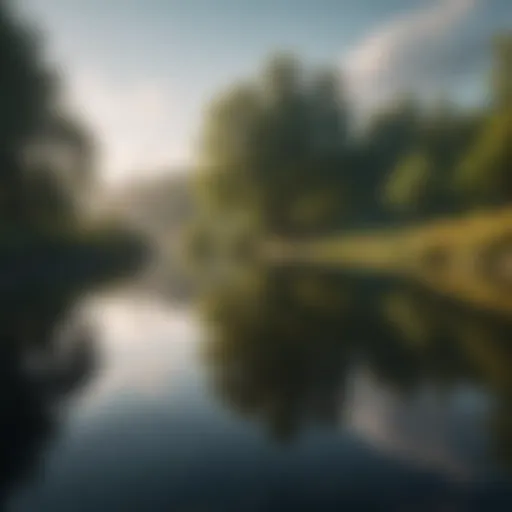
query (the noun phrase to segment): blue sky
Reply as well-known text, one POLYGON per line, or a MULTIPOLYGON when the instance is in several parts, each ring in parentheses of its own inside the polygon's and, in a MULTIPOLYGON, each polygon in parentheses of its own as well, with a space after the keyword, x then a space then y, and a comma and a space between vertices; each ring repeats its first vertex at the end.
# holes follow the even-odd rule
POLYGON ((47 32, 48 55, 60 65, 68 85, 69 101, 80 110, 101 138, 103 175, 110 181, 189 163, 193 158, 194 138, 199 130, 202 110, 210 97, 225 85, 254 72, 268 54, 277 49, 291 49, 312 64, 330 64, 343 72, 349 93, 354 105, 363 110, 384 102, 401 90, 414 90, 435 95, 442 89, 451 89, 461 101, 476 101, 482 97, 485 70, 488 63, 488 37, 498 29, 512 28, 512 0, 136 0, 21 0, 26 14, 47 32))

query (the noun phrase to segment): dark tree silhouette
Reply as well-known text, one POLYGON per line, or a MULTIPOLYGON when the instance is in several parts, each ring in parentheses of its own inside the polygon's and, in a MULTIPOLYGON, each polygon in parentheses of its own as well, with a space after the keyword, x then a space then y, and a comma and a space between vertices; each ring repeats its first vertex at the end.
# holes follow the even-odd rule
POLYGON ((0 223, 30 226, 62 221, 67 222, 67 215, 73 216, 77 191, 85 186, 91 175, 93 148, 92 138, 78 121, 72 119, 62 106, 61 97, 61 84, 57 73, 45 63, 43 37, 19 18, 12 2, 1 2, 0 7, 0 186, 0 223))

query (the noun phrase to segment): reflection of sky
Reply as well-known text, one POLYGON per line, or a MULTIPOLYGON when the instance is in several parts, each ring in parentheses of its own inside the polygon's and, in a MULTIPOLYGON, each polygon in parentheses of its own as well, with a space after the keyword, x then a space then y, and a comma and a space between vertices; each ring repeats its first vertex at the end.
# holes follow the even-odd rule
POLYGON ((196 358, 201 334, 190 318, 154 301, 107 298, 91 306, 89 312, 95 320, 101 342, 103 365, 96 381, 81 398, 60 438, 52 445, 45 463, 45 477, 20 496, 13 511, 49 510, 53 511, 142 510, 174 510, 179 506, 218 505, 207 510, 285 510, 284 506, 296 507, 300 503, 336 503, 341 506, 352 499, 363 500, 381 496, 391 500, 406 497, 411 504, 420 496, 441 496, 447 490, 445 476, 468 476, 472 458, 459 456, 478 442, 478 421, 466 411, 468 407, 478 413, 469 394, 461 401, 450 398, 443 404, 427 396, 407 404, 376 385, 367 375, 354 386, 349 407, 348 427, 339 431, 309 430, 291 447, 277 447, 271 443, 257 425, 241 419, 218 404, 212 397, 196 358), (461 437, 460 425, 465 425, 466 433, 461 437), (456 436, 464 438, 458 445, 456 436))
POLYGON ((368 372, 362 372, 355 378, 347 407, 349 413, 346 419, 350 428, 367 441, 383 452, 413 463, 421 467, 434 469, 455 477, 465 479, 473 477, 477 467, 482 465, 484 430, 485 426, 483 422, 489 405, 484 396, 474 390, 461 388, 452 393, 443 394, 427 388, 410 399, 401 398, 378 382, 368 372))
POLYGON ((197 329, 184 312, 175 310, 148 297, 144 299, 128 299, 106 298, 92 305, 88 312, 96 327, 100 345, 100 368, 99 376, 83 398, 80 408, 93 412, 97 409, 119 399, 120 395, 129 400, 152 400, 179 390, 179 384, 188 377, 192 368, 190 362, 197 347, 197 329))

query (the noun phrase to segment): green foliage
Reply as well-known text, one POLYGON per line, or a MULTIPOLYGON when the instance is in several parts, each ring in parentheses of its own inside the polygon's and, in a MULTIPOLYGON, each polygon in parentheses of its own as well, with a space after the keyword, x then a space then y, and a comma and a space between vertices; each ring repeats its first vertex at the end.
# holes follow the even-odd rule
POLYGON ((510 107, 512 103, 512 34, 502 34, 496 38, 494 52, 494 61, 493 82, 494 102, 497 107, 501 108, 506 106, 510 107))
MULTIPOLYGON (((345 141, 345 110, 339 98, 339 85, 334 75, 325 72, 313 75, 309 83, 301 64, 293 56, 279 55, 267 63, 260 76, 251 83, 234 87, 216 100, 208 111, 202 138, 203 143, 200 161, 204 169, 199 179, 201 201, 215 212, 224 209, 247 209, 256 214, 269 231, 291 234, 302 226, 302 216, 291 212, 298 202, 304 203, 312 189, 317 197, 323 189, 329 193, 334 188, 340 191, 344 186, 341 170, 345 141)), ((312 217, 308 213, 308 224, 312 217)))
POLYGON ((84 208, 94 180, 94 139, 81 122, 64 109, 57 73, 46 64, 41 39, 34 29, 23 24, 14 8, 14 3, 0 2, 0 242, 1 266, 3 275, 17 277, 2 281, 3 292, 12 295, 30 290, 65 289, 71 282, 90 283, 127 273, 138 268, 146 254, 146 247, 138 237, 116 227, 87 226, 84 208))
POLYGON ((61 108, 60 89, 56 73, 45 64, 40 37, 34 30, 22 24, 10 4, 2 3, 0 7, 0 113, 0 138, 2 142, 0 150, 0 222, 16 224, 22 226, 46 225, 53 222, 73 222, 81 200, 80 194, 85 194, 92 174, 92 139, 79 122, 73 119, 61 108))
POLYGON ((400 211, 410 211, 419 207, 424 199, 427 191, 428 182, 432 175, 431 166, 427 157, 422 154, 411 154, 404 159, 390 174, 384 190, 384 201, 391 208, 400 211))
POLYGON ((343 99, 341 82, 330 69, 312 73, 294 56, 282 54, 270 59, 257 78, 232 88, 213 103, 204 123, 200 204, 214 217, 218 211, 252 210, 260 219, 264 231, 284 236, 306 235, 371 222, 401 221, 406 216, 418 220, 434 215, 444 215, 482 204, 492 205, 510 201, 512 184, 509 175, 512 121, 510 108, 511 66, 511 38, 505 34, 495 46, 494 91, 495 103, 499 108, 492 111, 462 111, 445 99, 427 110, 411 97, 405 97, 370 118, 361 136, 349 136, 351 113, 343 99))
POLYGON ((474 141, 469 147, 456 166, 454 178, 454 187, 468 206, 488 205, 508 203, 512 198, 512 181, 510 172, 512 159, 512 39, 510 35, 505 34, 497 38, 494 50, 493 91, 494 108, 487 114, 484 122, 482 122, 474 141))
POLYGON ((512 159, 512 107, 493 114, 484 126, 474 145, 468 151, 457 168, 455 178, 455 185, 467 199, 470 204, 490 204, 507 202, 512 199, 512 181, 510 172, 512 159))

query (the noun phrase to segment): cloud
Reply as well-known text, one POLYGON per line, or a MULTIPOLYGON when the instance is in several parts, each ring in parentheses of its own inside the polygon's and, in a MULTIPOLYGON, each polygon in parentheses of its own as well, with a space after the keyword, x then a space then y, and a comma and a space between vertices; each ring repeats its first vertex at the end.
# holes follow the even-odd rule
POLYGON ((109 182, 117 181, 128 177, 135 172, 149 172, 171 167, 174 163, 185 159, 183 148, 173 144, 174 130, 173 122, 174 102, 166 87, 156 81, 142 80, 135 82, 116 82, 105 73, 94 71, 78 71, 69 76, 69 94, 68 101, 74 110, 78 110, 81 115, 91 127, 99 141, 102 175, 109 182))
POLYGON ((459 63, 461 56, 467 58, 472 49, 453 43, 453 32, 478 6, 477 0, 437 0, 433 3, 429 2, 428 6, 402 15, 379 27, 348 51, 341 62, 349 95, 363 108, 375 107, 401 92, 435 87, 443 79, 443 75, 453 73, 452 65, 459 63))

